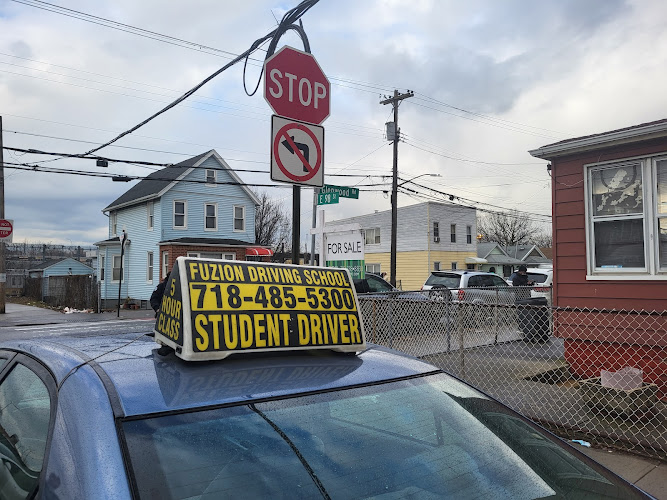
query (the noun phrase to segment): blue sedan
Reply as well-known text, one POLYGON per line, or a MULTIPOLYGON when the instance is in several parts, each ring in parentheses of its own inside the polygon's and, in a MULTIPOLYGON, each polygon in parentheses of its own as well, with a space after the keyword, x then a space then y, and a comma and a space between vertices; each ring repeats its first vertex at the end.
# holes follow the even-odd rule
POLYGON ((223 360, 188 362, 156 344, 148 335, 127 334, 90 338, 60 338, 5 343, 0 348, 0 498, 88 499, 313 498, 644 498, 643 493, 534 424, 480 392, 425 362, 371 344, 359 354, 319 351, 267 352, 233 355, 223 360))

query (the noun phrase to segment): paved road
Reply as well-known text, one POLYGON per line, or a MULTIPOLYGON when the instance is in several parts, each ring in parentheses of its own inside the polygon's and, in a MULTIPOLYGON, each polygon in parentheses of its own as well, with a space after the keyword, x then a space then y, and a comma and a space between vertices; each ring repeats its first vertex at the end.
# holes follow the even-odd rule
POLYGON ((111 335, 117 333, 133 333, 150 332, 153 328, 153 321, 144 319, 127 319, 127 320, 87 322, 78 322, 43 325, 21 326, 13 326, 0 328, 0 340, 18 340, 66 335, 71 336, 96 336, 111 335))

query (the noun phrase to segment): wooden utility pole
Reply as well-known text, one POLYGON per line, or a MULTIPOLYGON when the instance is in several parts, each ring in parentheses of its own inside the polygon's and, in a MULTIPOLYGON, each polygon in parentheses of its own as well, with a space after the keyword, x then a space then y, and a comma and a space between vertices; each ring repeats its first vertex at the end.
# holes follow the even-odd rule
POLYGON ((399 94, 399 90, 395 90, 393 96, 380 101, 381 105, 392 104, 394 115, 394 128, 395 134, 393 140, 393 173, 391 201, 392 213, 392 219, 390 261, 390 282, 392 286, 396 287, 396 264, 397 242, 397 192, 398 186, 397 182, 398 176, 398 144, 400 137, 400 131, 398 127, 398 108, 400 101, 414 96, 414 92, 410 91, 404 94, 399 94))
MULTIPOLYGON (((0 241, 0 275, 4 275, 5 279, 0 279, 0 314, 5 314, 6 310, 6 296, 5 298, 6 290, 5 286, 6 274, 6 266, 5 245, 4 241, 0 241)), ((3 144, 2 136, 3 136, 2 118, 0 115, 0 219, 5 219, 4 179, 4 167, 3 144)))

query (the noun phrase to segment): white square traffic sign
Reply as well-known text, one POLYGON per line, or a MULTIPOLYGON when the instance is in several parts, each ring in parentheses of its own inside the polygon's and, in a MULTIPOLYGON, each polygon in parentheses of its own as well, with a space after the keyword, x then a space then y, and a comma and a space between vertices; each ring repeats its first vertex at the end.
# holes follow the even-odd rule
POLYGON ((322 187, 324 183, 324 127, 310 124, 282 117, 277 115, 272 115, 271 149, 271 179, 275 181, 303 185, 322 187))

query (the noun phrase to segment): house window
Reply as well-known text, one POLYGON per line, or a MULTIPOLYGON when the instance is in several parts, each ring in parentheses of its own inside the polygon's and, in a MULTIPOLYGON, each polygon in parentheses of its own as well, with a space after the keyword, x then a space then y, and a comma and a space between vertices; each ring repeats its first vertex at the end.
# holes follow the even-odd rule
POLYGON ((120 281, 121 273, 121 256, 119 255, 115 255, 114 254, 112 264, 113 262, 112 277, 112 281, 120 281))
POLYGON ((466 225, 466 243, 468 244, 472 244, 472 226, 468 225, 467 227, 466 225))
POLYGON ((234 231, 239 232, 245 231, 245 206, 233 206, 233 218, 234 216, 233 225, 234 231))
POLYGON ((162 279, 166 278, 167 273, 170 271, 168 267, 169 260, 167 251, 166 251, 162 253, 162 266, 161 275, 162 279))
POLYGON ((211 231, 213 230, 217 230, 217 204, 213 203, 206 203, 205 206, 205 230, 211 231))
POLYGON ((457 262, 452 262, 451 265, 451 270, 456 270, 457 268, 457 262))
POLYGON ((654 276, 667 277, 667 157, 601 165, 588 165, 586 173, 587 219, 587 247, 588 277, 596 276, 608 279, 615 279, 621 276, 654 276))
POLYGON ((216 171, 213 169, 206 169, 206 184, 211 185, 217 184, 216 183, 216 171))
POLYGON ((216 252, 187 252, 187 257, 193 257, 211 259, 234 260, 236 260, 236 253, 216 252))
POLYGON ((450 240, 452 243, 456 243, 456 224, 451 224, 450 227, 450 240))
POLYGON ((117 212, 112 212, 110 215, 111 235, 113 236, 117 235, 117 212))
POLYGON ((439 223, 437 222, 433 222, 433 238, 434 242, 438 243, 440 242, 439 227, 439 223))
POLYGON ((151 201, 147 203, 147 226, 148 230, 153 230, 154 226, 154 203, 151 201))
POLYGON ((187 202, 183 201, 175 200, 173 206, 173 213, 174 211, 173 220, 173 227, 178 228, 187 229, 187 219, 186 215, 187 207, 187 202))
POLYGON ((475 264, 466 264, 466 269, 469 270, 475 270, 475 264))
POLYGON ((153 252, 147 252, 147 274, 146 276, 147 282, 152 283, 153 281, 154 256, 153 252))
POLYGON ((365 271, 371 273, 380 274, 381 272, 381 264, 379 263, 366 263, 365 266, 365 271))
POLYGON ((435 261, 434 264, 434 271, 440 271, 440 267, 441 263, 439 261, 435 261))
POLYGON ((99 268, 100 274, 100 281, 104 281, 105 279, 105 258, 104 256, 100 256, 100 270, 99 268))
POLYGON ((366 229, 365 232, 365 244, 379 244, 380 242, 380 228, 372 228, 370 229, 366 229))

